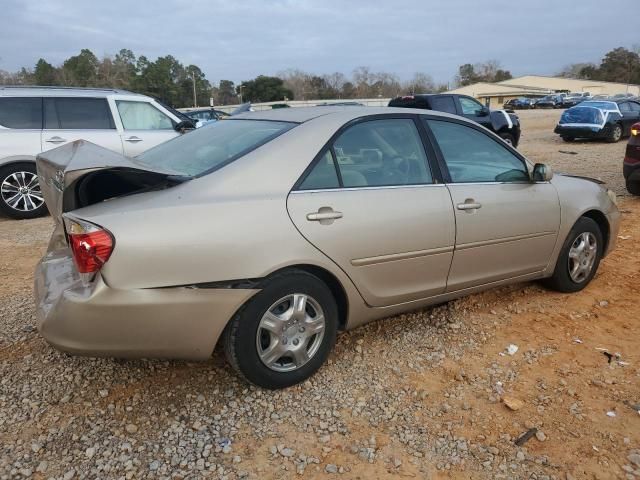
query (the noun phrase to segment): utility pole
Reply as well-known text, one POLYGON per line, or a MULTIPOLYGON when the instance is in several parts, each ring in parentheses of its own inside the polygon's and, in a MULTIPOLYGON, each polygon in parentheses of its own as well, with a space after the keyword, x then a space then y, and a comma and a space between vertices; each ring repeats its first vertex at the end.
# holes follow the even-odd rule
POLYGON ((241 83, 238 88, 239 92, 239 101, 241 105, 243 102, 242 90, 244 87, 243 83, 242 85, 241 83))
POLYGON ((195 72, 193 71, 192 70, 193 88, 193 104, 194 108, 197 107, 196 87, 196 85, 195 72))

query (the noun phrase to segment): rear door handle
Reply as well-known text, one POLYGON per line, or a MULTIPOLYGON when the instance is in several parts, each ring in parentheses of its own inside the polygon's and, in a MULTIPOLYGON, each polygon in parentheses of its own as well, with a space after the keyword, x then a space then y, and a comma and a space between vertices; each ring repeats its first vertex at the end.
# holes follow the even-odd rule
POLYGON ((457 209, 460 210, 476 210, 481 208, 482 206, 481 204, 476 202, 471 199, 467 199, 464 203, 461 203, 457 204, 457 209))
POLYGON ((63 143, 67 141, 67 140, 58 136, 54 136, 50 138, 45 140, 47 142, 56 144, 59 143, 63 143))
POLYGON ((142 139, 136 136, 133 136, 126 138, 125 141, 133 143, 135 143, 143 141, 142 139))
POLYGON ((331 207, 322 207, 316 212, 307 214, 306 217, 308 221, 316 221, 323 225, 328 225, 332 224, 335 220, 343 217, 343 213, 338 211, 334 211, 331 207))

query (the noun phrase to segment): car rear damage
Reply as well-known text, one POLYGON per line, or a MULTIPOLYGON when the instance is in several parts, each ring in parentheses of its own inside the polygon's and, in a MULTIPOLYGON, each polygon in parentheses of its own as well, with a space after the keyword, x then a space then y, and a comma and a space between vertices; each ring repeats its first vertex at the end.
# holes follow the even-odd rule
POLYGON ((78 141, 44 153, 37 158, 38 174, 47 205, 55 222, 55 227, 46 253, 36 268, 34 290, 39 331, 48 342, 57 348, 70 353, 125 357, 167 357, 191 359, 205 359, 209 357, 227 319, 255 292, 247 289, 205 289, 182 287, 121 289, 110 285, 102 269, 117 248, 118 238, 109 230, 109 226, 82 218, 83 207, 127 196, 147 194, 154 191, 165 190, 185 182, 185 178, 170 172, 155 171, 135 161, 88 142, 78 141))

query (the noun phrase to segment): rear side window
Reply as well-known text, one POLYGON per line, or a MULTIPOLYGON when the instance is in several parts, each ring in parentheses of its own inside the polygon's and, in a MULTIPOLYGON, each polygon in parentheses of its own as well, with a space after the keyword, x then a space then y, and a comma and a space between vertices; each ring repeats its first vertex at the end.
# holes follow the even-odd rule
POLYGON ((117 106, 124 130, 170 130, 174 128, 174 124, 171 118, 147 102, 123 101, 116 101, 117 106))
POLYGON ((435 97, 431 99, 432 108, 433 110, 456 114, 456 110, 455 103, 452 97, 435 97))
POLYGON ((337 188, 340 186, 338 177, 332 154, 329 149, 318 162, 300 185, 299 190, 312 190, 337 188))
POLYGON ((18 129, 42 129, 42 99, 38 97, 0 97, 0 126, 7 128, 18 129))
POLYGON ((106 130, 115 129, 115 125, 111 114, 107 100, 104 98, 56 98, 44 98, 45 112, 45 129, 100 130, 106 130))

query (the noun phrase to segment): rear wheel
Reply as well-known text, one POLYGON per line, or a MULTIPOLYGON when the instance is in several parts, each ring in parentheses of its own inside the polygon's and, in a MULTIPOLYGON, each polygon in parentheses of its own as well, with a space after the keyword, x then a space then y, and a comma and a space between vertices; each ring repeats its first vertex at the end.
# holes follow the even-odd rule
POLYGON ((36 168, 33 163, 24 162, 7 165, 0 169, 0 211, 11 218, 18 219, 28 219, 38 217, 44 215, 47 211, 43 196, 40 187, 37 176, 36 168))
POLYGON ((559 255, 553 275, 545 281, 546 285, 555 290, 567 293, 580 291, 589 284, 596 272, 602 256, 604 244, 602 233, 597 223, 592 219, 585 217, 581 217, 572 228, 559 255))
POLYGON ((607 141, 611 143, 615 143, 619 141, 622 137, 623 133, 622 126, 619 124, 615 124, 612 129, 608 137, 607 136, 607 141))
POLYGON ((629 193, 633 195, 640 195, 640 181, 633 181, 627 180, 626 183, 626 188, 629 193))
POLYGON ((235 370, 248 381, 264 388, 273 389, 289 387, 305 380, 315 373, 326 360, 335 342, 338 322, 338 308, 330 290, 320 279, 303 271, 293 270, 275 276, 269 280, 267 286, 248 301, 227 325, 223 339, 226 357, 235 370))

